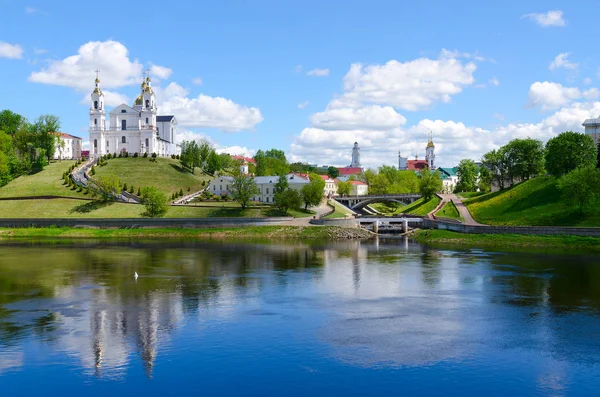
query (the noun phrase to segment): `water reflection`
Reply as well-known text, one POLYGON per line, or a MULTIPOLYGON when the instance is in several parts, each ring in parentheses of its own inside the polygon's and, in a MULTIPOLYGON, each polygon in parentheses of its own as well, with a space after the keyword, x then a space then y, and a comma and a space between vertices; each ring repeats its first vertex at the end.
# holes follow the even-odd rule
POLYGON ((215 348, 229 352, 241 348, 231 335, 251 334, 256 347, 286 352, 295 338, 306 352, 323 343, 319 354, 333 359, 335 363, 360 368, 417 368, 448 362, 487 369, 491 373, 510 362, 513 371, 533 371, 535 388, 562 393, 572 380, 572 365, 591 365, 596 376, 600 362, 600 270, 597 257, 552 255, 527 252, 499 253, 476 250, 438 249, 394 239, 330 244, 177 243, 161 244, 140 242, 115 244, 76 242, 54 246, 33 242, 0 244, 0 378, 18 370, 26 371, 33 363, 69 359, 81 373, 92 378, 125 379, 137 366, 149 378, 155 377, 157 363, 169 363, 211 339, 215 348))

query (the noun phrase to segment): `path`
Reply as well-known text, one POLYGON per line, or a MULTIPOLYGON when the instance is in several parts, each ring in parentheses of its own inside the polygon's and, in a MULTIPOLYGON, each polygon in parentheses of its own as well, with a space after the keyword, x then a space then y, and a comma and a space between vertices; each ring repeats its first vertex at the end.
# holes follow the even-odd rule
POLYGON ((454 194, 440 194, 440 196, 444 202, 450 201, 454 204, 463 220, 463 224, 468 225, 477 225, 481 226, 483 225, 475 221, 470 213, 467 208, 459 197, 454 194))
POLYGON ((327 204, 327 200, 323 200, 319 206, 310 208, 317 213, 315 215, 302 218, 294 218, 293 220, 281 223, 281 225, 294 226, 314 226, 309 223, 311 219, 315 216, 318 218, 322 215, 327 213, 331 211, 331 208, 327 204))

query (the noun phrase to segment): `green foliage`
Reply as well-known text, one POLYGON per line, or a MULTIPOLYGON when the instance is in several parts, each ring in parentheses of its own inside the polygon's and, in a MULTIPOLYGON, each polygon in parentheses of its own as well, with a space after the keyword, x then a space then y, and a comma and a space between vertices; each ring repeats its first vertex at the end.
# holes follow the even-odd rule
POLYGON ((470 192, 476 190, 476 184, 478 176, 479 171, 477 166, 473 160, 468 159, 464 159, 459 162, 457 173, 458 177, 458 182, 455 189, 456 192, 470 192))
POLYGON ((597 203, 600 196, 600 170, 593 166, 584 167, 578 168, 561 177, 558 182, 558 187, 562 194, 565 201, 572 201, 578 205, 581 216, 588 212, 592 209, 591 206, 597 203))
POLYGON ((134 158, 137 158, 138 157, 138 153, 136 151, 133 155, 134 158))
POLYGON ((551 175, 556 176, 564 175, 577 168, 582 167, 589 167, 597 165, 597 156, 598 150, 591 136, 581 133, 568 131, 562 133, 548 141, 546 145, 546 168, 551 175))
POLYGON ((254 157, 256 164, 255 172, 257 176, 279 176, 288 174, 290 172, 290 168, 287 162, 284 151, 272 149, 265 152, 259 149, 254 157))
POLYGON ((142 192, 142 203, 145 207, 146 211, 145 211, 144 215, 150 217, 159 217, 164 215, 167 211, 167 199, 165 194, 153 187, 145 187, 142 192))
POLYGON ((130 186, 129 193, 132 194, 134 193, 134 187, 133 186, 134 185, 130 186))
POLYGON ((141 191, 139 187, 138 188, 136 196, 141 197, 141 191))
POLYGON ((234 200, 238 202, 243 210, 245 209, 251 197, 258 193, 258 188, 253 178, 249 176, 240 174, 238 172, 238 175, 234 176, 232 181, 230 187, 229 191, 234 200))
POLYGON ((115 201, 116 196, 120 193, 121 189, 121 185, 119 181, 115 176, 110 175, 103 177, 99 177, 93 180, 90 184, 92 195, 94 199, 100 202, 106 202, 115 201))
POLYGON ((221 170, 221 163, 219 155, 211 148, 204 169, 205 172, 211 175, 214 175, 217 171, 221 170))
POLYGON ((319 205, 323 199, 323 195, 325 186, 325 182, 319 175, 315 174, 309 174, 310 182, 302 187, 301 192, 302 201, 304 202, 304 209, 306 210, 310 207, 314 207, 319 205))
POLYGON ((338 168, 331 166, 327 168, 327 174, 330 178, 334 179, 338 177, 339 176, 339 172, 338 168))
POLYGON ((297 190, 288 188, 275 194, 274 199, 275 207, 284 213, 286 213, 290 210, 297 210, 302 205, 303 199, 301 195, 297 190))
POLYGON ((181 188, 179 192, 179 197, 183 197, 184 193, 183 194, 183 189, 181 188))
MULTIPOLYGON (((152 154, 152 158, 157 158, 157 155, 154 151, 152 154)), ((137 153, 135 153, 135 157, 137 157, 137 153)))
POLYGON ((288 176, 282 175, 278 177, 278 181, 274 184, 273 191, 274 194, 281 193, 288 189, 289 187, 289 183, 287 177, 288 176))
POLYGON ((337 193, 341 196, 346 196, 350 195, 351 189, 351 182, 345 181, 347 182, 341 181, 339 181, 337 185, 337 193))
POLYGON ((435 193, 441 191, 442 187, 442 180, 439 171, 432 172, 428 169, 423 169, 419 174, 419 192, 422 196, 424 201, 430 201, 434 197, 435 193))
POLYGON ((124 183, 122 189, 124 191, 128 191, 128 187, 126 183, 124 183))
POLYGON ((145 158, 149 157, 148 156, 148 153, 146 152, 145 151, 142 157, 145 158))
POLYGON ((544 172, 545 156, 545 151, 543 143, 541 141, 529 138, 524 139, 515 139, 511 141, 502 148, 504 153, 509 179, 518 178, 522 180, 526 180, 541 174, 544 172))
POLYGON ((212 148, 209 142, 203 139, 199 141, 183 141, 181 144, 181 155, 176 157, 180 160, 182 167, 187 169, 194 173, 194 168, 200 168, 204 169, 205 166, 212 148))

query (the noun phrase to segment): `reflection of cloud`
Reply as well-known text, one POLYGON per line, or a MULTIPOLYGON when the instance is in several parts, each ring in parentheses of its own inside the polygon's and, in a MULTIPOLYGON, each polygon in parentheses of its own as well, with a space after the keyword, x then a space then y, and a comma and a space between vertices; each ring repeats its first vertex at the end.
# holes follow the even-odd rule
POLYGON ((23 365, 23 352, 16 350, 9 350, 3 346, 0 350, 0 374, 7 371, 12 370, 20 369, 23 365))

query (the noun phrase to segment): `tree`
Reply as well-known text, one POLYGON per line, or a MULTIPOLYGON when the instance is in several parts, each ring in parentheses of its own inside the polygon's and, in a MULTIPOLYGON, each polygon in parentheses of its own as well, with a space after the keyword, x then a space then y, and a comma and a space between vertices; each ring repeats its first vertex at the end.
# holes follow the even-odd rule
POLYGON ((482 158, 482 170, 485 169, 485 171, 480 173, 480 177, 489 185, 496 183, 500 189, 504 189, 506 177, 506 170, 503 151, 501 149, 497 150, 493 150, 485 154, 482 158))
POLYGON ((298 209, 302 204, 303 200, 301 195, 298 191, 293 189, 288 188, 284 190, 276 193, 275 193, 274 197, 275 207, 281 211, 286 214, 289 209, 298 209))
POLYGON ((242 209, 245 209, 251 197, 259 193, 258 188, 253 178, 249 176, 242 174, 238 172, 234 177, 229 190, 232 197, 241 205, 242 209))
POLYGON ((339 172, 338 168, 331 166, 327 168, 327 174, 330 178, 334 179, 338 177, 339 176, 339 172))
POLYGON ((442 182, 441 175, 438 171, 432 172, 427 168, 419 172, 419 191, 422 196, 424 201, 428 201, 432 199, 435 193, 439 192, 442 188, 442 182))
POLYGON ((26 118, 20 115, 9 110, 2 110, 0 113, 0 131, 4 131, 7 135, 15 135, 17 131, 27 124, 26 118))
POLYGON ((412 171, 400 170, 396 170, 394 176, 394 182, 387 187, 386 192, 388 194, 396 194, 417 193, 419 190, 419 179, 416 173, 412 171))
POLYGON ((98 201, 103 202, 107 202, 114 201, 121 190, 121 185, 117 177, 112 175, 101 177, 95 179, 90 183, 91 187, 92 197, 98 201))
POLYGON ((590 166, 596 166, 597 162, 597 148, 591 136, 581 133, 566 131, 549 140, 546 145, 546 153, 545 158, 547 171, 552 175, 557 177, 564 175, 577 168, 586 168, 590 166))
POLYGON ((142 198, 141 202, 145 207, 147 211, 143 214, 149 217, 158 217, 162 216, 166 213, 167 209, 167 199, 166 195, 158 190, 154 187, 145 187, 142 191, 142 198))
POLYGON ((205 164, 204 171, 208 174, 213 175, 218 171, 221 169, 221 164, 219 155, 213 150, 215 149, 211 149, 206 162, 205 164))
POLYGON ((351 182, 347 182, 341 181, 337 183, 337 193, 341 196, 345 196, 350 195, 351 189, 351 182))
POLYGON ((385 175, 381 174, 376 174, 371 180, 369 187, 369 191, 373 194, 387 194, 388 189, 390 185, 389 181, 385 175))
POLYGON ((289 183, 287 178, 284 174, 278 178, 278 179, 273 188, 273 192, 274 194, 281 193, 288 189, 289 187, 289 183))
POLYGON ((457 171, 458 181, 456 186, 455 191, 460 192, 472 192, 476 190, 476 184, 478 176, 478 168, 474 161, 469 159, 462 159, 459 164, 457 171))
POLYGON ((319 175, 315 174, 309 174, 310 182, 302 187, 301 192, 302 199, 305 205, 305 210, 307 210, 309 206, 313 207, 318 206, 321 202, 323 198, 323 194, 325 186, 325 182, 319 175))
POLYGON ((590 209, 592 204, 596 203, 600 197, 600 189, 597 188, 600 186, 600 171, 594 166, 587 166, 578 168, 561 177, 558 182, 558 186, 562 193, 566 201, 577 203, 581 216, 590 209))
POLYGON ((285 153, 281 150, 276 149, 272 149, 265 152, 259 149, 254 157, 256 164, 256 175, 259 176, 284 175, 290 173, 290 168, 285 157, 285 153))
POLYGON ((364 171, 363 172, 363 173, 359 175, 359 180, 360 180, 370 186, 374 178, 376 177, 377 173, 375 170, 369 168, 364 171))
POLYGON ((60 123, 58 117, 51 115, 43 115, 38 117, 31 127, 37 141, 37 146, 43 150, 48 161, 55 155, 56 143, 59 138, 57 134, 60 130, 60 123))
POLYGON ((539 175, 544 172, 545 154, 544 144, 541 141, 529 138, 524 139, 514 139, 502 147, 509 177, 511 181, 517 177, 523 180, 528 180, 530 177, 539 175))

